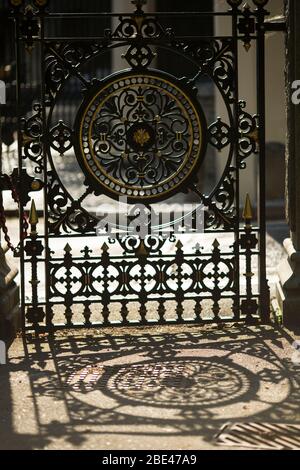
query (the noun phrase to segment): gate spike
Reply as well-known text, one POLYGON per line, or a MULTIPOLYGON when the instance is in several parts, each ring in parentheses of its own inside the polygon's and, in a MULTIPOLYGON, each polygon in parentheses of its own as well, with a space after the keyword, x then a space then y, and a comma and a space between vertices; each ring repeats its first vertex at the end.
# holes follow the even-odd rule
POLYGON ((67 243, 64 248, 64 250, 66 253, 70 253, 72 250, 71 245, 70 247, 69 243, 67 243))
POLYGON ((220 244, 216 238, 215 237, 213 244, 212 245, 215 249, 219 248, 220 244))
POLYGON ((31 200, 31 205, 29 217, 29 222, 31 226, 33 226, 37 225, 38 221, 39 221, 38 218, 37 212, 34 199, 31 200))
POLYGON ((179 239, 176 244, 177 245, 175 245, 178 250, 182 250, 180 249, 183 248, 183 245, 180 239, 179 239))
POLYGON ((251 203, 249 194, 247 192, 246 196, 245 203, 243 211, 243 215, 242 215, 244 220, 247 221, 248 221, 252 220, 253 216, 253 212, 251 203))
POLYGON ((105 242, 104 242, 102 246, 101 245, 101 250, 104 252, 108 252, 109 247, 108 246, 105 242))

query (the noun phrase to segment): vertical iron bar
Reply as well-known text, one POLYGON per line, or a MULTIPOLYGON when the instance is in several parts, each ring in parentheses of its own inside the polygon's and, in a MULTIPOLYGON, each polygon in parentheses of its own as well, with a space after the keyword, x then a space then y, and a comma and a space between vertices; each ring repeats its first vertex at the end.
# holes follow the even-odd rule
POLYGON ((47 188, 47 155, 45 138, 46 140, 46 107, 45 102, 46 98, 45 87, 45 43, 44 39, 45 35, 45 14, 43 9, 40 10, 40 55, 41 65, 40 69, 41 77, 41 96, 42 118, 42 131, 43 133, 42 138, 44 182, 43 197, 44 230, 45 261, 44 271, 45 275, 45 302, 46 324, 47 329, 51 330, 53 313, 50 304, 50 275, 49 271, 50 255, 49 240, 48 233, 49 229, 48 222, 48 211, 47 188))
POLYGON ((183 245, 180 239, 179 239, 175 245, 176 249, 175 259, 174 259, 177 271, 176 279, 178 283, 176 295, 176 301, 177 303, 176 308, 176 312, 177 316, 176 323, 181 323, 183 320, 183 312, 184 292, 182 286, 182 282, 183 276, 182 267, 184 260, 184 253, 182 249, 183 245))
POLYGON ((73 315, 72 308, 73 301, 72 286, 72 273, 73 259, 72 250, 71 246, 67 243, 64 249, 65 254, 64 255, 65 279, 65 287, 66 291, 64 295, 65 312, 64 314, 66 321, 66 326, 70 327, 74 325, 72 319, 73 315))
MULTIPOLYGON (((19 187, 22 188, 23 184, 23 176, 22 167, 23 163, 22 156, 21 123, 21 84, 20 63, 21 59, 19 34, 20 28, 20 11, 16 9, 14 13, 15 31, 15 45, 16 67, 16 105, 17 127, 18 153, 18 167, 19 187)), ((20 198, 19 205, 19 225, 20 261, 19 265, 20 275, 20 298, 21 306, 20 304, 22 327, 23 334, 25 332, 26 323, 25 314, 25 266, 24 257, 25 259, 24 250, 23 230, 24 210, 22 198, 20 198)))
POLYGON ((140 308, 139 306, 140 323, 144 325, 147 324, 147 318, 146 320, 147 310, 147 305, 146 307, 147 301, 146 280, 146 270, 147 258, 149 253, 145 246, 144 241, 141 237, 140 240, 140 244, 136 252, 137 261, 140 267, 140 273, 141 289, 139 295, 139 300, 140 308))
POLYGON ((234 65, 234 75, 233 79, 234 93, 233 114, 234 124, 234 132, 235 136, 234 143, 235 167, 235 175, 236 179, 235 188, 235 197, 236 213, 234 233, 235 233, 234 249, 235 259, 235 288, 233 309, 234 317, 237 321, 240 316, 240 219, 240 187, 239 174, 240 170, 239 153, 239 104, 238 69, 238 15, 239 11, 237 6, 232 6, 232 33, 233 43, 234 65))
POLYGON ((29 236, 31 241, 26 242, 24 249, 26 254, 30 256, 31 272, 31 277, 30 282, 32 289, 31 306, 27 308, 26 317, 27 321, 33 324, 33 326, 36 331, 39 329, 40 323, 44 321, 45 316, 43 307, 39 305, 39 293, 38 286, 40 282, 38 275, 38 264, 39 256, 43 253, 44 248, 40 240, 38 240, 38 234, 37 230, 38 220, 36 208, 34 200, 32 200, 29 219, 30 228, 31 227, 29 236))
POLYGON ((258 211, 259 233, 259 255, 258 259, 259 277, 260 312, 262 321, 266 324, 270 319, 270 296, 268 284, 266 276, 266 202, 265 179, 265 90, 265 33, 264 29, 265 11, 262 6, 258 6, 257 9, 257 71, 257 109, 259 117, 259 156, 258 201, 257 205, 258 211))
POLYGON ((257 312, 258 304, 253 298, 252 280, 254 275, 252 271, 252 250, 256 248, 257 240, 253 235, 252 228, 252 223, 253 215, 251 203, 249 195, 247 193, 243 213, 243 218, 245 222, 244 227, 244 233, 241 238, 241 247, 246 251, 244 252, 246 263, 246 270, 244 274, 246 281, 246 299, 242 303, 242 312, 246 315, 245 319, 246 323, 250 324, 255 323, 255 315, 257 312))
POLYGON ((103 268, 103 289, 101 297, 102 307, 103 326, 109 326, 110 322, 109 318, 110 314, 110 308, 109 310, 110 300, 109 285, 108 278, 110 259, 109 247, 105 242, 101 248, 102 252, 101 259, 101 265, 103 268))

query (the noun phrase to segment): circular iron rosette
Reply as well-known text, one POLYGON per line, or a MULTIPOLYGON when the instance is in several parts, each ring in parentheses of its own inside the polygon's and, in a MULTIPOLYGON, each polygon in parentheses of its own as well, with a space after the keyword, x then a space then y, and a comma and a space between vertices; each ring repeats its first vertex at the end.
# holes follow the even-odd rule
POLYGON ((187 191, 191 183, 196 180, 197 174, 206 153, 207 141, 207 126, 204 113, 193 89, 173 76, 164 72, 153 70, 141 72, 127 70, 111 75, 103 81, 95 81, 86 93, 76 116, 74 129, 76 158, 86 178, 85 183, 97 195, 104 194, 115 199, 126 198, 129 203, 150 203, 165 200, 176 193, 187 191))

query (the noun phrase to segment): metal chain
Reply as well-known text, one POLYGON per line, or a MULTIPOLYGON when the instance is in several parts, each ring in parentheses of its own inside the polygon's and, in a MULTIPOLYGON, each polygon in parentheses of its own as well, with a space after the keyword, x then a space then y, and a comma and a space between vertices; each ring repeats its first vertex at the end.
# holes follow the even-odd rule
MULTIPOLYGON (((0 201, 0 228, 3 232, 5 240, 9 249, 15 254, 17 255, 20 244, 16 247, 12 244, 11 239, 8 232, 7 223, 5 214, 5 210, 3 204, 3 200, 1 196, 0 201)), ((29 226, 27 216, 24 212, 22 218, 23 220, 21 237, 21 241, 27 238, 28 234, 27 230, 29 226)), ((18 205, 20 208, 20 200, 19 195, 11 177, 10 178, 12 198, 18 205)))

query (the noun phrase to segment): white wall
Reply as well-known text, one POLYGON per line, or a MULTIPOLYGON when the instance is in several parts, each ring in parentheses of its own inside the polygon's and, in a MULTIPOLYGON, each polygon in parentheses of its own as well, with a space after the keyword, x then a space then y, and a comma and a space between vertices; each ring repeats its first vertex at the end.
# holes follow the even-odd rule
MULTIPOLYGON (((284 78, 284 66, 285 62, 284 53, 284 34, 280 32, 268 33, 266 36, 266 142, 274 141, 284 143, 286 134, 285 103, 284 78)), ((251 49, 247 53, 241 43, 239 50, 239 97, 246 100, 247 104, 246 110, 252 114, 256 113, 256 56, 255 45, 253 41, 251 49)), ((243 200, 247 191, 250 194, 252 201, 256 201, 256 165, 255 160, 251 156, 248 162, 248 169, 241 173, 241 200, 243 200)), ((216 17, 215 22, 215 35, 230 35, 231 27, 230 22, 226 22, 222 17, 216 17)), ((266 8, 270 11, 271 16, 281 14, 283 10, 284 0, 270 0, 266 8)), ((226 0, 214 0, 214 5, 215 11, 225 11, 229 8, 226 0)), ((216 96, 216 114, 222 116, 224 112, 224 107, 221 99, 216 96)), ((216 160, 217 171, 221 172, 222 166, 218 161, 218 154, 216 160)), ((253 8, 253 3, 249 0, 249 4, 253 8)))
MULTIPOLYGON (((286 138, 285 96, 284 67, 285 69, 285 34, 280 32, 267 33, 266 38, 266 112, 267 116, 266 125, 266 135, 267 141, 276 141, 284 143, 286 138)), ((283 13, 283 8, 284 0, 271 0, 268 6, 272 15, 279 15, 283 13)))

